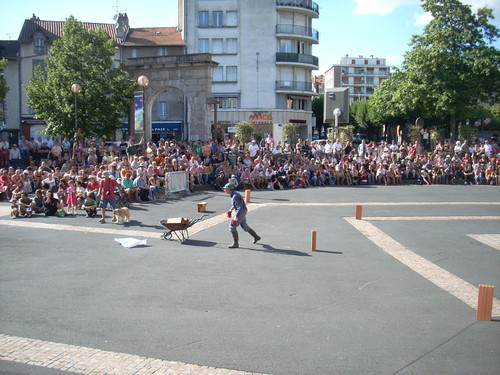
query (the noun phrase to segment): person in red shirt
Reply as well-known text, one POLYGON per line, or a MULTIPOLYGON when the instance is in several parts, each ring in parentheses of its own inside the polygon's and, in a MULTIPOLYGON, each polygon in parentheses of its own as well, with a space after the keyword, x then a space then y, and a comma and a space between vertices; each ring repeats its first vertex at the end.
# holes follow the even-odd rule
POLYGON ((110 174, 107 170, 103 174, 103 178, 100 183, 98 194, 101 198, 99 203, 99 207, 101 208, 102 217, 99 223, 106 223, 106 209, 108 204, 114 209, 116 208, 116 204, 115 189, 118 188, 118 184, 116 180, 110 178, 110 174))

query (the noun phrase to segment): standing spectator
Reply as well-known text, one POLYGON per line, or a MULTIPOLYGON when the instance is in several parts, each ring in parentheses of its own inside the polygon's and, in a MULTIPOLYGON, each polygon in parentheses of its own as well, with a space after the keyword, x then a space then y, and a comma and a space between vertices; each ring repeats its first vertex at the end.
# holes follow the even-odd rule
POLYGON ((21 155, 22 165, 24 166, 28 164, 29 156, 29 149, 30 147, 29 142, 23 134, 19 142, 19 148, 21 155))
POLYGON ((4 136, 3 138, 2 136, 2 140, 0 143, 0 167, 8 167, 9 163, 10 156, 9 153, 9 143, 4 136))
POLYGON ((248 150, 250 158, 253 160, 256 158, 258 153, 260 149, 259 145, 256 143, 255 139, 253 139, 248 147, 248 150))
POLYGON ((18 149, 17 144, 13 144, 9 152, 9 158, 11 166, 15 169, 16 169, 20 167, 22 163, 22 159, 20 150, 18 149))

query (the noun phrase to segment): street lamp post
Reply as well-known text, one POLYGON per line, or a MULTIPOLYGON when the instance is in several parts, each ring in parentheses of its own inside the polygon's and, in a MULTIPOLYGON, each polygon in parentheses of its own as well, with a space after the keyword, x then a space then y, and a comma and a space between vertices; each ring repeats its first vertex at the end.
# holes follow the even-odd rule
POLYGON ((152 138, 151 135, 152 130, 150 126, 147 125, 147 109, 146 102, 145 89, 149 84, 149 80, 147 76, 143 75, 141 75, 137 80, 138 85, 140 86, 142 90, 143 104, 143 114, 144 130, 144 134, 145 136, 148 140, 152 138))
POLYGON ((73 154, 72 156, 74 160, 75 158, 75 153, 77 145, 78 124, 77 115, 77 97, 78 95, 81 91, 81 86, 76 83, 71 85, 71 90, 74 94, 75 110, 75 120, 74 118, 75 124, 75 133, 73 142, 73 154))
POLYGON ((336 139, 338 136, 338 125, 339 117, 341 116, 342 112, 343 111, 339 108, 335 108, 333 112, 333 113, 335 117, 335 125, 336 139))

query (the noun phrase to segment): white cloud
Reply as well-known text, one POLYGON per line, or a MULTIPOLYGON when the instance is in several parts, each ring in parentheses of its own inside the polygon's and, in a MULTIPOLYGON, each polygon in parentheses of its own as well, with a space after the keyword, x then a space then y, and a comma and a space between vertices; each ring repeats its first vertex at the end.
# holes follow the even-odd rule
POLYGON ((419 5, 421 1, 417 0, 355 0, 356 6, 353 12, 355 14, 361 15, 362 14, 373 14, 384 15, 392 13, 395 9, 402 6, 413 5, 419 5))
POLYGON ((425 12, 422 14, 415 14, 414 17, 415 21, 415 25, 419 26, 423 26, 427 24, 431 21, 433 17, 432 16, 429 12, 425 12))

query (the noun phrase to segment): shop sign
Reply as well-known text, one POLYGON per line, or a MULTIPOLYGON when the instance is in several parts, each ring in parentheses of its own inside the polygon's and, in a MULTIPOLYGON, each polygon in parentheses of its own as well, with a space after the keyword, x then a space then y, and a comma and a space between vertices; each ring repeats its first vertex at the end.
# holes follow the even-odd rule
POLYGON ((268 113, 262 112, 255 112, 251 114, 250 113, 248 120, 250 122, 254 124, 273 124, 273 119, 272 112, 266 112, 268 113))

